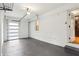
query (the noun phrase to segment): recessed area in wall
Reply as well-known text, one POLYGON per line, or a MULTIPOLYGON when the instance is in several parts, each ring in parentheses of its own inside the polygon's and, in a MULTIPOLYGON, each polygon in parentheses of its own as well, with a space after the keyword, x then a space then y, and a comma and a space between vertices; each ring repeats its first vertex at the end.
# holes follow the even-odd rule
POLYGON ((73 41, 72 42, 77 44, 78 42, 79 44, 79 9, 78 9, 71 11, 74 23, 74 27, 73 25, 74 29, 74 33, 75 32, 73 41))

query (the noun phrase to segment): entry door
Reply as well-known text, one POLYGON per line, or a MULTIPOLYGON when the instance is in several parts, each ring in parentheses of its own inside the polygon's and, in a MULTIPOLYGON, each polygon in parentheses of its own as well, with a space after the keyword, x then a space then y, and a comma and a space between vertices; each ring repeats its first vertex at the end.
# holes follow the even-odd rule
POLYGON ((75 20, 75 36, 78 37, 79 37, 79 16, 75 16, 78 18, 75 20))
POLYGON ((8 21, 8 40, 12 40, 20 38, 19 37, 19 22, 17 21, 8 21))

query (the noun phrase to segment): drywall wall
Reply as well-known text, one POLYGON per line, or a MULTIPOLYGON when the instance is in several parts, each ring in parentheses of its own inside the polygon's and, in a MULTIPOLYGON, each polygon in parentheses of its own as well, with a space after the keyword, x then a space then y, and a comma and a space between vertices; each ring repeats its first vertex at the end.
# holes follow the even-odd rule
POLYGON ((27 19, 22 19, 20 22, 20 24, 19 35, 20 38, 27 38, 28 36, 28 23, 27 19))
POLYGON ((65 43, 66 41, 67 43, 66 38, 67 40, 66 35, 66 30, 65 32, 66 28, 65 22, 66 20, 66 12, 65 12, 58 14, 54 15, 50 14, 50 15, 43 16, 40 21, 40 27, 39 31, 35 31, 35 22, 31 22, 31 37, 35 38, 36 39, 50 43, 53 43, 54 44, 63 46, 65 43), (63 17, 62 18, 62 16, 63 16, 63 17))
POLYGON ((0 12, 0 56, 1 54, 1 10, 0 12))
POLYGON ((5 42, 8 38, 7 39, 7 34, 8 22, 8 18, 7 20, 5 15, 4 19, 4 23, 3 21, 4 27, 3 26, 4 30, 3 29, 4 33, 4 40, 5 42))
POLYGON ((3 39, 4 36, 3 35, 3 28, 4 16, 4 11, 0 11, 0 55, 2 55, 2 53, 3 41, 4 37, 3 39))
POLYGON ((0 20, 0 56, 1 54, 1 18, 0 20))
MULTIPOLYGON (((67 43, 69 42, 69 38, 71 33, 70 32, 70 28, 68 27, 70 24, 70 19, 68 18, 69 16, 68 15, 68 11, 70 11, 72 9, 78 8, 78 6, 79 4, 67 4, 65 5, 60 7, 46 13, 40 16, 40 30, 39 31, 35 31, 35 21, 32 21, 30 25, 32 26, 30 26, 31 30, 31 33, 30 31, 31 37, 32 37, 39 40, 53 44, 64 47, 66 44, 67 43), (67 25, 66 23, 67 21, 67 25)), ((33 18, 32 20, 34 20, 33 18)))

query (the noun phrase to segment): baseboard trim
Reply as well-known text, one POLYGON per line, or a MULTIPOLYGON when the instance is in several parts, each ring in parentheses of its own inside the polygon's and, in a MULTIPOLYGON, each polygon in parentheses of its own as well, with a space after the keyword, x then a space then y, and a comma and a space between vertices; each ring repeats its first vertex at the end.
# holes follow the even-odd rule
POLYGON ((16 40, 21 39, 29 39, 31 37, 27 37, 25 38, 21 38, 10 40, 5 40, 4 42, 16 40))
POLYGON ((18 38, 21 39, 29 39, 27 38, 18 38))
POLYGON ((11 41, 16 40, 17 40, 19 39, 14 39, 12 40, 7 40, 3 42, 11 41))
POLYGON ((63 46, 56 45, 45 41, 41 40, 31 37, 31 39, 33 39, 43 42, 53 45, 60 47, 64 48, 63 47, 63 46))
POLYGON ((31 37, 26 37, 24 38, 18 38, 21 39, 31 39, 31 37))
MULTIPOLYGON (((41 40, 31 37, 27 37, 25 38, 18 38, 21 39, 33 39, 43 42, 54 45, 59 47, 63 47, 62 46, 56 45, 45 41, 41 40)), ((4 42, 16 40, 19 40, 17 39, 12 39, 14 40, 10 40, 4 41, 4 42)))

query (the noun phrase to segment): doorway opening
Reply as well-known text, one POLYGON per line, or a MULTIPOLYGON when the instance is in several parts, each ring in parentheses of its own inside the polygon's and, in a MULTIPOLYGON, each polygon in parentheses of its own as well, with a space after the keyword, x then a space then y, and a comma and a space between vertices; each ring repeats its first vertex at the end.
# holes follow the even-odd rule
POLYGON ((72 16, 71 14, 72 18, 72 20, 70 20, 74 22, 72 23, 71 21, 71 26, 74 27, 70 29, 73 29, 74 35, 73 33, 74 39, 72 39, 72 42, 78 44, 79 44, 79 9, 77 9, 72 11, 71 12, 72 16))

